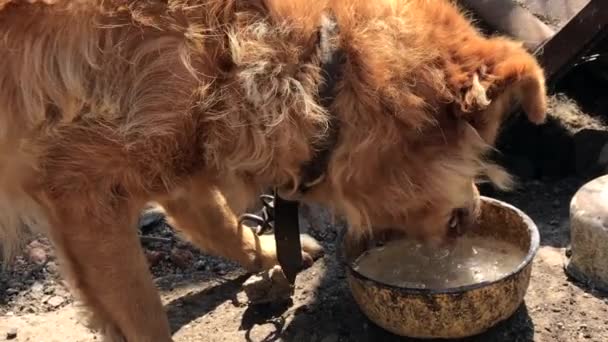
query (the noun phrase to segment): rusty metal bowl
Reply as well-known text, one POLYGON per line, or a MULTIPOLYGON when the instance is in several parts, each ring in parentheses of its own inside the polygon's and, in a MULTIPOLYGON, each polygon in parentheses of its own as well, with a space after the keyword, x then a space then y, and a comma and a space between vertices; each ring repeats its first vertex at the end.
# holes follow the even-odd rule
POLYGON ((461 338, 479 334, 511 316, 522 303, 529 284, 533 259, 539 247, 539 232, 533 221, 522 211, 506 203, 483 196, 480 223, 471 233, 483 236, 490 236, 513 244, 528 252, 517 268, 499 280, 440 290, 399 287, 385 284, 365 276, 356 271, 352 264, 371 244, 342 243, 342 251, 347 267, 347 278, 353 297, 365 315, 377 325, 397 335, 419 338, 461 338))

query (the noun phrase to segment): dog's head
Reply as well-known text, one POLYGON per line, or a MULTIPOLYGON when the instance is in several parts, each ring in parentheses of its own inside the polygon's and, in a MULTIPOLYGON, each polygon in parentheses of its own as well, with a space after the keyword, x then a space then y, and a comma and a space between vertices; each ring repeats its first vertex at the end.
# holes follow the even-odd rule
MULTIPOLYGON (((292 140, 291 147, 281 161, 289 160, 289 166, 275 167, 296 174, 298 161, 313 159, 314 151, 305 137, 334 117, 338 123, 339 131, 323 176, 306 193, 297 193, 297 184, 288 181, 279 191, 283 196, 327 204, 346 216, 354 232, 365 233, 372 227, 380 229, 398 227, 408 234, 424 239, 441 239, 473 222, 479 211, 479 194, 475 185, 476 180, 486 177, 500 186, 508 186, 510 176, 485 158, 494 143, 502 121, 518 101, 532 122, 541 123, 545 117, 546 102, 543 72, 533 57, 519 44, 504 38, 483 38, 448 1, 353 1, 332 2, 333 15, 302 15, 313 10, 303 1, 267 3, 277 22, 313 31, 312 38, 286 33, 291 41, 310 42, 310 48, 296 50, 299 61, 308 57, 309 63, 297 68, 291 89, 278 92, 276 76, 288 69, 281 67, 275 76, 266 80, 273 95, 282 94, 280 103, 291 103, 289 110, 303 111, 291 119, 299 128, 284 131, 303 136, 292 140), (314 95, 290 102, 294 94, 314 93, 328 76, 322 74, 324 56, 341 53, 344 57, 334 99, 326 111, 314 101, 314 95), (324 119, 308 125, 302 123, 320 119, 324 119)), ((252 100, 268 99, 259 93, 260 79, 271 72, 257 73, 252 100)), ((267 31, 253 31, 260 36, 267 31)), ((283 50, 292 51, 288 44, 283 50)))

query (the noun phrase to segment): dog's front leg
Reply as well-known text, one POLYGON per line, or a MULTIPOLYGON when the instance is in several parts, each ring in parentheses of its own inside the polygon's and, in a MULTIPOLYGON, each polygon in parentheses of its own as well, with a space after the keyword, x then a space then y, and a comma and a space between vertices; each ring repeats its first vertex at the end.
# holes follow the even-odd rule
POLYGON ((63 270, 76 293, 84 303, 92 312, 92 324, 104 334, 104 341, 168 342, 172 341, 166 315, 146 263, 135 229, 138 206, 107 194, 89 194, 72 194, 51 200, 49 204, 54 213, 49 234, 53 241, 61 258, 63 270))
MULTIPOLYGON (((162 206, 166 209, 168 215, 167 220, 175 228, 183 232, 185 236, 203 250, 209 253, 230 259, 239 263, 245 268, 251 271, 256 271, 269 269, 278 264, 274 236, 270 235, 259 236, 250 228, 239 224, 236 216, 222 194, 218 189, 203 182, 194 181, 187 188, 174 194, 170 199, 161 201, 162 206)), ((304 261, 311 261, 322 253, 322 247, 311 237, 307 235, 302 235, 302 250, 304 261)))

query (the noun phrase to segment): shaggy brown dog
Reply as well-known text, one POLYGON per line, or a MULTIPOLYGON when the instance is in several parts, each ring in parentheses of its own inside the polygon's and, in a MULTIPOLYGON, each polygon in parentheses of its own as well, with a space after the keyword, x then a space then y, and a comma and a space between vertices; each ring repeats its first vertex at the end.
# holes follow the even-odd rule
MULTIPOLYGON (((519 100, 531 121, 541 123, 545 116, 544 75, 535 60, 519 44, 503 38, 483 38, 450 1, 438 0, 150 0, 146 1, 92 0, 4 1, 0 1, 0 184, 1 237, 8 256, 23 225, 43 227, 61 255, 65 273, 95 317, 108 340, 171 341, 167 320, 141 251, 135 228, 139 210, 150 200, 164 205, 176 226, 204 250, 237 261, 250 270, 272 267, 276 262, 273 237, 257 237, 250 229, 238 226, 234 213, 241 213, 262 189, 277 187, 286 196, 323 203, 347 217, 354 233, 363 234, 370 227, 398 226, 421 238, 440 239, 445 236, 455 209, 470 216, 476 209, 475 179, 499 169, 484 161, 484 154, 493 143, 502 120, 514 100, 519 100), (302 182, 302 169, 339 126, 326 169, 305 194, 297 191, 302 182), (324 106, 318 93, 330 77, 321 70, 338 54, 340 74, 332 103, 324 106)), ((318 252, 317 244, 306 239, 304 253, 318 252)))

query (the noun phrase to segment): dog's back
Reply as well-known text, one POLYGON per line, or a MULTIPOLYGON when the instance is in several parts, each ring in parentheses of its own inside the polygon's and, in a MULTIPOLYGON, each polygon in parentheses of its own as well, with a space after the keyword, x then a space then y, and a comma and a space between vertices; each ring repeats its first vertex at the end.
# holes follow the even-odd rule
MULTIPOLYGON (((90 173, 85 177, 64 172, 64 184, 81 178, 109 180, 122 171, 121 167, 130 162, 121 148, 128 146, 135 148, 143 144, 160 152, 165 146, 178 145, 174 142, 160 141, 158 146, 149 146, 156 135, 165 136, 178 130, 188 134, 184 127, 189 125, 186 115, 190 108, 197 77, 194 71, 188 69, 186 42, 182 35, 170 36, 171 22, 151 13, 137 13, 137 1, 129 8, 119 6, 117 1, 80 0, 48 1, 14 1, 0 1, 0 163, 0 238, 5 256, 11 253, 23 224, 34 221, 42 225, 49 215, 38 206, 42 198, 33 199, 41 170, 52 169, 54 161, 65 162, 81 153, 96 156, 103 165, 95 170, 88 170, 86 165, 73 165, 74 172, 90 173), (55 144, 73 144, 73 155, 56 155, 44 161, 41 156, 50 155, 61 146, 55 144), (81 122, 80 129, 72 131, 64 129, 73 122, 81 122), (162 35, 154 32, 156 24, 164 26, 162 35), (99 126, 104 128, 87 131, 87 126, 99 126), (153 18, 159 22, 144 22, 153 18), (108 145, 117 147, 113 151, 108 145)), ((144 158, 155 158, 148 152, 139 154, 144 158)))
POLYGON ((35 150, 31 142, 37 130, 45 128, 45 121, 70 119, 81 109, 87 88, 82 78, 94 65, 94 45, 83 37, 92 35, 92 16, 74 16, 61 13, 60 6, 48 6, 42 2, 32 5, 24 1, 7 1, 0 2, 0 31, 2 35, 0 42, 0 113, 0 238, 3 254, 7 257, 11 255, 23 224, 29 221, 41 219, 40 208, 25 190, 26 184, 34 178, 38 168, 35 150))

